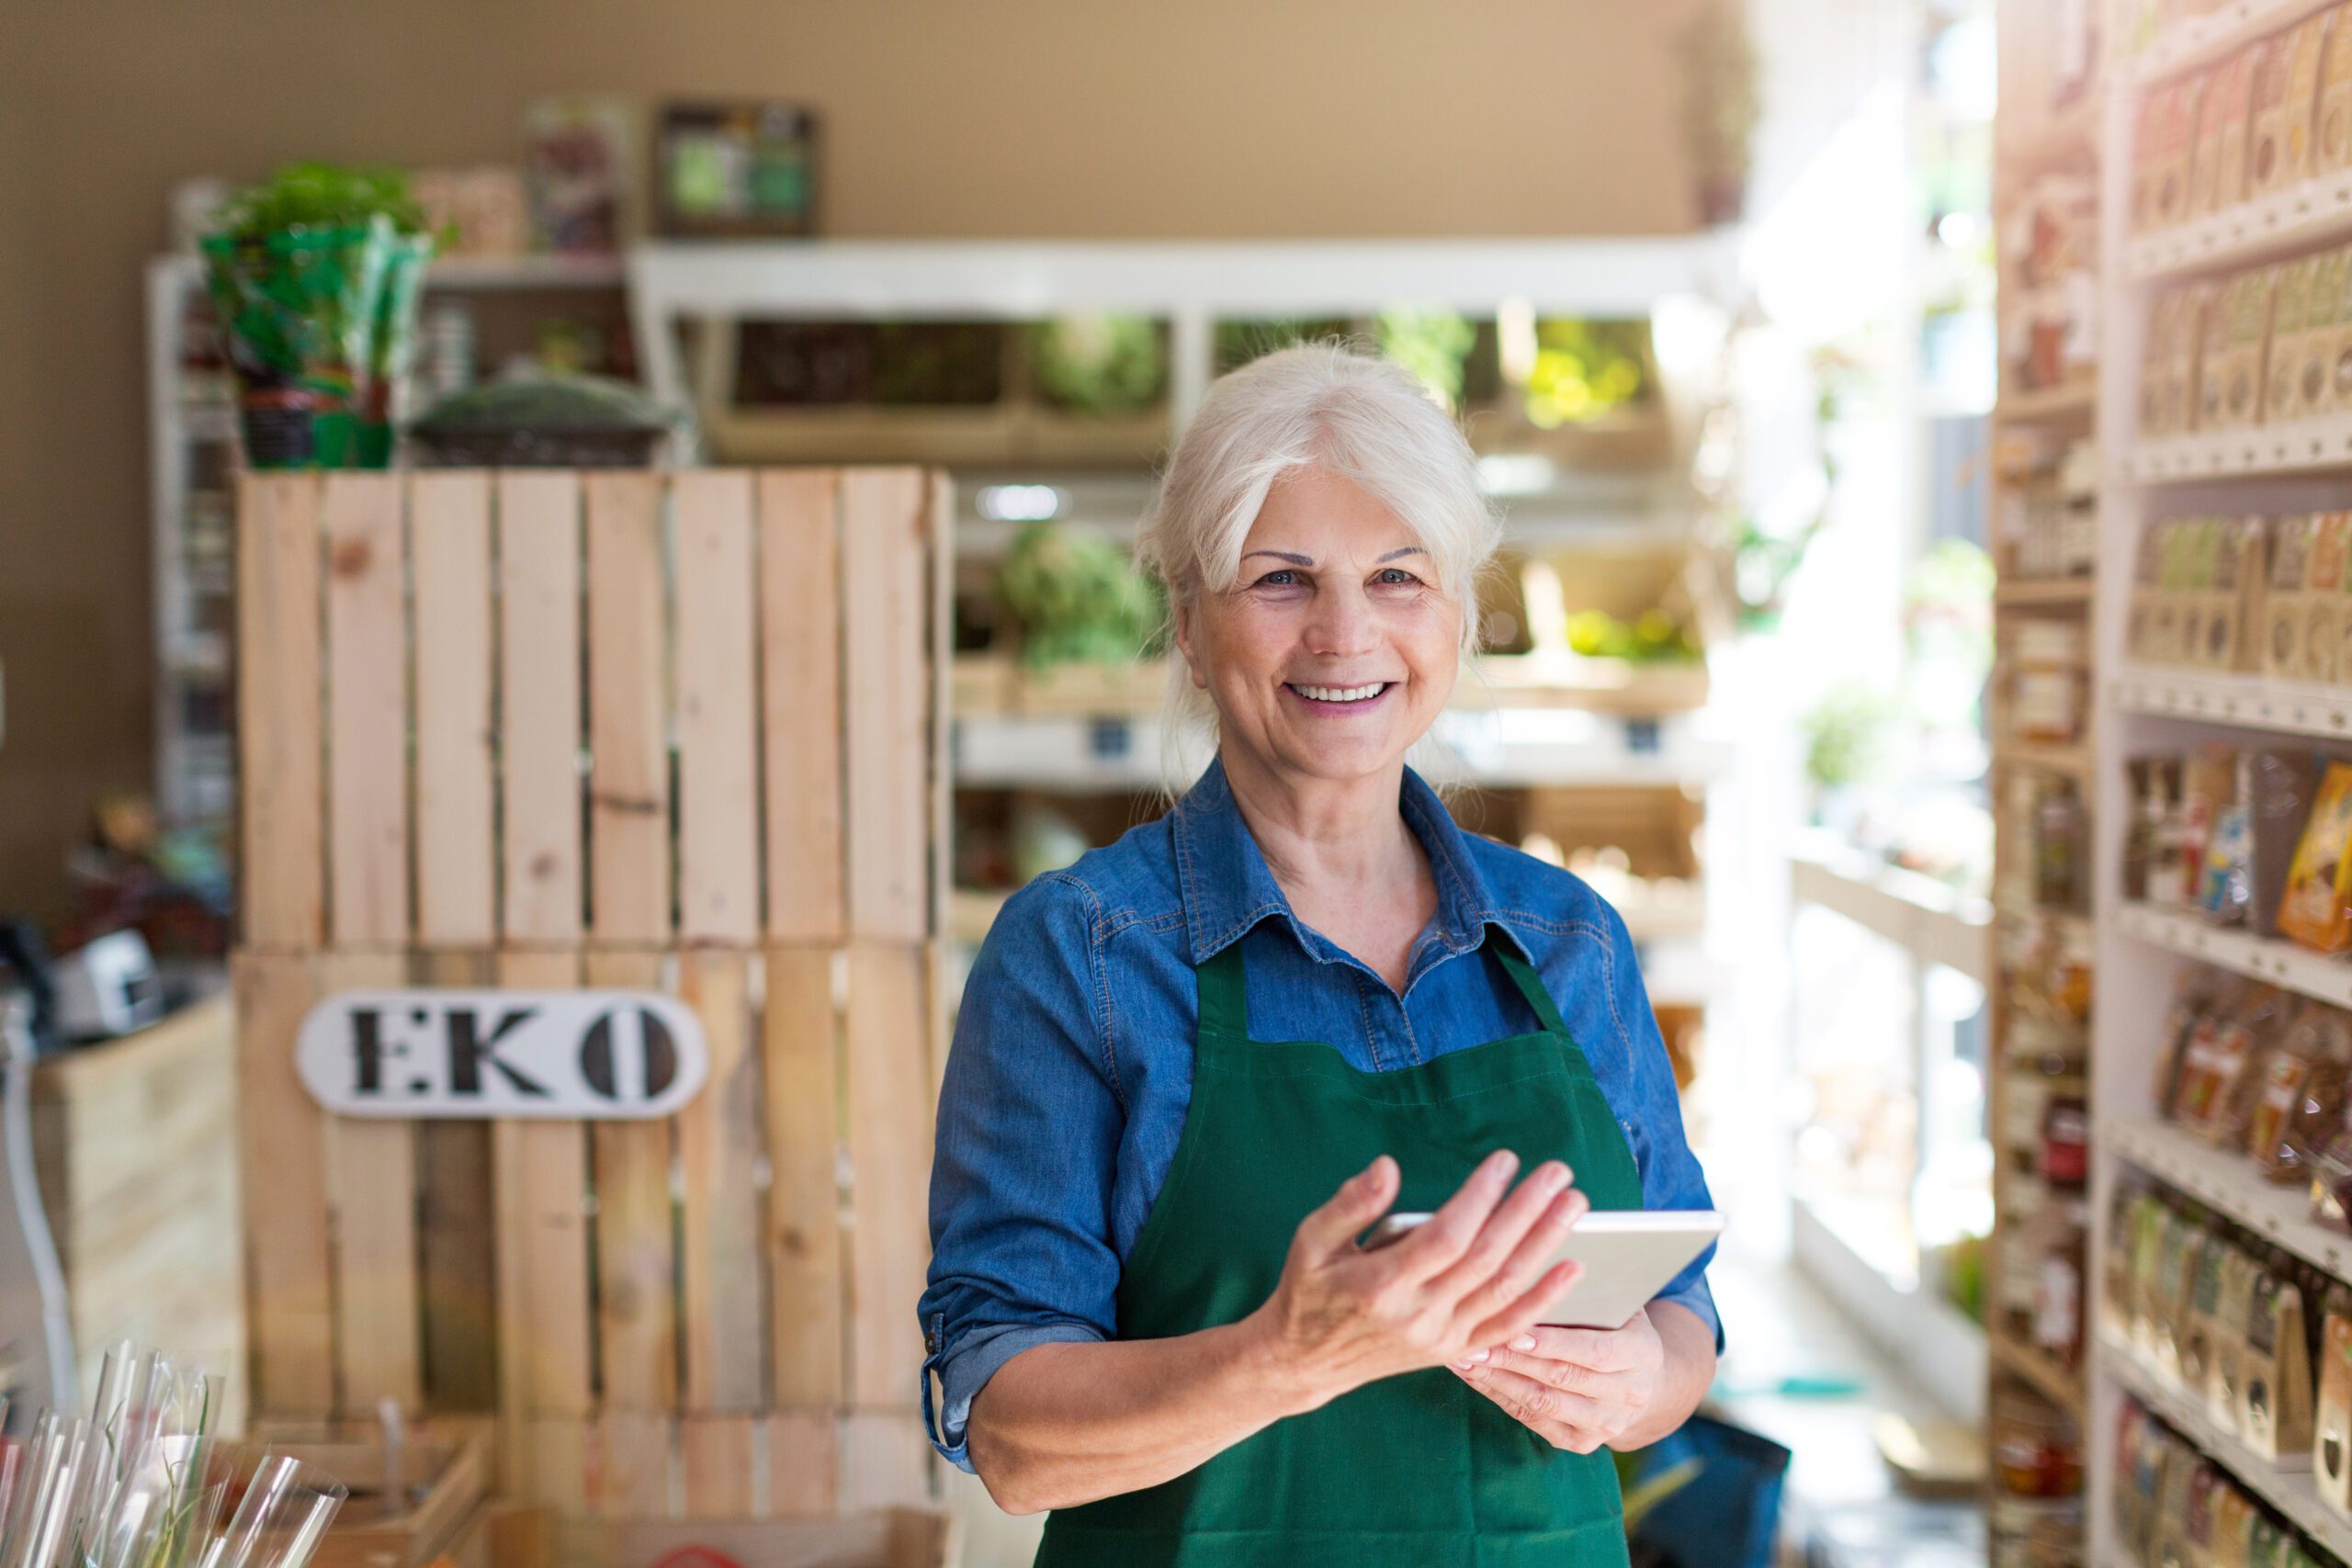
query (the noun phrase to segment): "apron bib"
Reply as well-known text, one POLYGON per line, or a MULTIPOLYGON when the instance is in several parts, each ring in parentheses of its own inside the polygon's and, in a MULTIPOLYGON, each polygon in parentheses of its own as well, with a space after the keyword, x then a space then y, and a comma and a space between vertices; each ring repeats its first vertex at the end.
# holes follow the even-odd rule
MULTIPOLYGON (((1200 1020, 1192 1097, 1170 1171, 1125 1265, 1117 1297, 1119 1336, 1131 1339, 1178 1336, 1240 1320, 1272 1294, 1298 1222, 1384 1151, 1401 1167, 1400 1211, 1438 1208, 1490 1151, 1510 1147, 1529 1170, 1546 1157, 1564 1160, 1596 1210, 1642 1207, 1640 1179, 1622 1129, 1540 977, 1490 931, 1485 945, 1522 993, 1543 1027, 1393 1071, 1361 1072, 1327 1043, 1249 1039, 1241 942, 1231 942, 1199 968, 1200 1020)), ((1611 1455, 1559 1451, 1442 1367, 1381 1380, 1264 1429, 1169 1483, 1051 1514, 1037 1560, 1040 1568, 1148 1565, 1161 1568, 1291 1568, 1325 1562, 1358 1568, 1619 1568, 1628 1561, 1611 1455)))

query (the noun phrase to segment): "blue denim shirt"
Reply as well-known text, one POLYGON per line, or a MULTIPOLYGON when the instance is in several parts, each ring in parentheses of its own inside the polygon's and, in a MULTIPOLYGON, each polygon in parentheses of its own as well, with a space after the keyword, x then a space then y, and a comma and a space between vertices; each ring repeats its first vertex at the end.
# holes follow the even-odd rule
MULTIPOLYGON (((1686 1142, 1675 1083, 1622 918, 1577 876, 1460 829, 1426 783, 1408 769, 1400 804, 1434 871, 1439 908, 1412 949, 1402 998, 1372 969, 1296 919, 1238 809, 1218 762, 1162 818, 1020 889, 994 921, 967 980, 941 1092, 930 1201, 933 1260, 919 1310, 926 1341, 923 1401, 928 1415, 933 1369, 943 1390, 933 1438, 944 1457, 969 1471, 965 1427, 973 1397, 1012 1355, 1041 1343, 1112 1339, 1121 1269, 1170 1169, 1189 1105, 1197 1017, 1196 965, 1230 942, 1245 942, 1250 1037, 1328 1042, 1358 1068, 1381 1071, 1542 1027, 1500 966, 1478 952, 1490 923, 1517 943, 1550 989, 1626 1134, 1651 1209, 1712 1208, 1705 1179, 1686 1142)), ((1662 1292, 1722 1332, 1703 1272, 1713 1247, 1662 1292)))

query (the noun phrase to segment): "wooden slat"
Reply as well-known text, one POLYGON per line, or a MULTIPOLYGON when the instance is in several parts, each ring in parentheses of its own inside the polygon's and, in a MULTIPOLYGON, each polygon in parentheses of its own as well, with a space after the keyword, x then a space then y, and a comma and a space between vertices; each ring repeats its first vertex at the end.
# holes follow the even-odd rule
POLYGON ((930 693, 925 552, 930 530, 927 485, 920 469, 852 469, 842 477, 844 643, 856 656, 846 661, 844 713, 848 920, 853 937, 918 941, 931 930, 930 693))
MULTIPOLYGON (((408 1412, 422 1407, 423 1387, 416 1198, 418 1176, 414 1123, 406 1120, 327 1117, 326 1164, 333 1227, 339 1410, 365 1416, 389 1397, 408 1412)), ((407 980, 407 961, 401 953, 345 953, 328 954, 319 962, 322 993, 400 988, 407 980)))
POLYGON ((845 931, 841 663, 839 483, 831 470, 765 471, 758 477, 760 616, 763 758, 765 780, 766 925, 769 937, 783 942, 837 942, 845 931))
POLYGON ((914 1306, 923 1289, 928 1262, 927 1190, 933 1127, 925 951, 915 945, 858 943, 849 949, 845 1060, 852 1200, 849 1404, 858 1409, 909 1409, 917 1401, 923 1349, 914 1306))
POLYGON ((309 474, 248 474, 240 479, 236 666, 241 829, 238 905, 244 945, 255 951, 311 951, 324 940, 322 733, 320 628, 321 601, 318 478, 309 474))
MULTIPOLYGON (((487 1197, 493 1191, 491 1124, 481 1121, 435 1119, 417 1122, 419 1262, 424 1383, 428 1399, 435 1411, 492 1411, 497 1407, 496 1249, 493 1208, 487 1197)), ((467 988, 488 987, 497 978, 493 956, 486 952, 434 951, 416 955, 415 979, 425 986, 467 988)))
MULTIPOLYGON (((501 1411, 509 1445, 505 1475, 510 1486, 524 1473, 512 1445, 523 1439, 525 1418, 541 1416, 583 1416, 592 1408, 591 1284, 588 1258, 588 1160, 584 1127, 571 1122, 505 1120, 492 1123, 493 1195, 500 1241, 498 1258, 501 1411)), ((560 989, 578 985, 580 959, 573 953, 508 952, 499 958, 500 984, 514 989, 560 989)))
POLYGON ((326 1416, 334 1402, 331 1263, 323 1115, 296 1076, 295 1045, 302 1018, 318 995, 312 960, 302 956, 241 953, 232 962, 238 1016, 237 1042, 241 1086, 241 1174, 247 1260, 247 1297, 256 1408, 267 1415, 326 1416))
POLYGON ((593 1510, 589 1486, 595 1434, 591 1421, 579 1417, 535 1417, 523 1424, 523 1438, 514 1445, 526 1462, 521 1474, 502 1488, 565 1516, 578 1517, 593 1510))
POLYGON ((486 949, 496 941, 491 554, 489 477, 481 472, 420 472, 411 479, 411 547, 414 623, 417 937, 424 945, 486 949))
POLYGON ((877 1412, 854 1412, 843 1418, 840 1506, 846 1512, 900 1506, 923 1506, 933 1497, 932 1468, 933 1454, 918 1415, 877 1412))
POLYGON ((679 923, 682 941, 749 944, 760 935, 759 788, 752 476, 748 472, 707 469, 680 472, 673 480, 676 600, 677 726, 679 751, 679 923))
POLYGON ((329 473, 324 488, 328 779, 330 930, 333 942, 345 948, 390 948, 409 941, 411 918, 408 853, 407 656, 404 620, 405 547, 401 489, 393 475, 329 473))
POLYGON ((770 1280, 774 1398, 779 1405, 821 1409, 839 1405, 844 1386, 843 1278, 837 1170, 840 1152, 838 1045, 833 991, 834 953, 823 947, 777 947, 767 950, 763 1043, 770 1168, 767 1249, 770 1280))
MULTIPOLYGON (((595 1171, 600 1389, 607 1406, 671 1410, 678 1402, 680 1353, 675 1281, 676 1258, 673 1194, 673 1122, 665 1120, 598 1122, 590 1128, 595 1171)), ((663 955, 651 952, 598 951, 587 955, 587 979, 591 987, 650 991, 662 989, 663 955)))
POLYGON ((750 960, 741 953, 689 949, 680 955, 679 995, 703 1022, 710 1055, 710 1081, 677 1117, 681 1186, 681 1308, 684 1359, 684 1407, 695 1412, 753 1411, 766 1403, 761 1289, 762 1233, 757 1179, 761 1095, 758 1055, 751 1046, 750 960))
POLYGON ((580 939, 582 910, 580 781, 580 529, 578 477, 563 472, 505 472, 497 478, 500 615, 501 838, 503 939, 510 943, 568 943, 580 939))
POLYGON ((672 900, 662 506, 654 477, 639 471, 589 475, 586 491, 591 776, 590 895, 594 936, 600 943, 660 944, 669 941, 672 900))
POLYGON ((840 1419, 831 1409, 778 1411, 768 1416, 768 1515, 777 1517, 822 1517, 834 1516, 839 1506, 840 1475, 840 1419))
POLYGON ((747 1518, 754 1515, 753 1456, 755 1429, 759 1418, 752 1416, 686 1416, 680 1423, 680 1448, 684 1478, 684 1506, 686 1517, 697 1518, 747 1518))
POLYGON ((672 1448, 677 1417, 666 1414, 607 1409, 599 1417, 601 1456, 598 1506, 604 1517, 621 1519, 673 1517, 676 1514, 672 1485, 672 1448))

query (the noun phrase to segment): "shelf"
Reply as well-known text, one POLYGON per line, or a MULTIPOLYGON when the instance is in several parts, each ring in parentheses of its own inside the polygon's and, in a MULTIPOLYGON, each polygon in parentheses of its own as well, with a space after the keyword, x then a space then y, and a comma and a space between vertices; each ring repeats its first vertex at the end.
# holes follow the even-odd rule
POLYGON ((1997 609, 2051 606, 2088 606, 2094 596, 2097 582, 2091 577, 2053 579, 2008 579, 1998 582, 1994 600, 1997 609))
POLYGON ((626 260, 618 254, 536 254, 509 256, 453 255, 437 258, 429 265, 425 276, 426 288, 484 290, 565 288, 618 289, 627 280, 626 260))
POLYGON ((2317 249, 2352 235, 2352 169, 2334 170, 2260 198, 2128 240, 2121 259, 2126 278, 2132 281, 2149 281, 2209 271, 2237 264, 2317 249))
POLYGON ((2146 441, 2118 457, 2120 478, 2145 484, 2177 483, 2213 478, 2304 474, 2352 468, 2352 418, 2335 414, 2320 420, 2278 426, 2186 434, 2146 441))
POLYGON ((1904 948, 1923 961, 1950 967, 1989 987, 1994 967, 1990 931, 1993 909, 1988 900, 1962 894, 1929 876, 1874 862, 1870 857, 1815 844, 1791 855, 1792 896, 1797 901, 1828 908, 1904 948))
POLYGON ((1988 1355, 1996 1367, 2015 1375, 2080 1424, 2085 1420, 2086 1401, 2078 1372, 2067 1369, 2034 1347, 1999 1333, 1987 1333, 1988 1355))
POLYGON ((2155 946, 2341 1007, 2352 1007, 2352 963, 2313 953, 2283 940, 2261 937, 2209 924, 2199 914, 2125 902, 2115 909, 2115 929, 2155 946))
POLYGON ((2267 1502, 2299 1529, 2341 1559, 2352 1554, 2352 1522, 2333 1511, 2320 1497, 2311 1471, 2286 1471, 2256 1454, 2233 1432, 2222 1430, 2199 1402, 2173 1390, 2132 1348, 2111 1336, 2101 1334, 2098 1364, 2120 1385, 2229 1472, 2247 1490, 2267 1502))
POLYGON ((2250 1157, 2218 1149, 2175 1126, 2153 1118, 2103 1120, 2098 1126, 2096 1147, 2194 1199, 2245 1230, 2340 1279, 2352 1278, 2352 1239, 2324 1229, 2308 1218, 2308 1183, 2279 1185, 2266 1181, 2250 1157))
POLYGON ((2197 720, 2278 733, 2323 737, 2352 737, 2352 686, 2314 685, 2275 681, 2256 676, 2199 673, 2129 668, 2111 682, 2116 705, 2126 712, 2197 720))
POLYGON ((2128 64, 2132 78, 2141 85, 2223 59, 2233 51, 2327 8, 2335 0, 2226 0, 2202 15, 2185 17, 2167 28, 2128 64))
POLYGON ((2001 390, 1993 412, 1994 422, 2001 425, 2037 423, 2088 423, 2096 415, 2097 381, 2086 379, 2050 388, 2027 390, 2001 390))
POLYGON ((2096 764, 2096 753, 2086 745, 2060 746, 2018 742, 1996 742, 1991 751, 1994 765, 2017 765, 2029 766, 2087 780, 2094 774, 2096 764))

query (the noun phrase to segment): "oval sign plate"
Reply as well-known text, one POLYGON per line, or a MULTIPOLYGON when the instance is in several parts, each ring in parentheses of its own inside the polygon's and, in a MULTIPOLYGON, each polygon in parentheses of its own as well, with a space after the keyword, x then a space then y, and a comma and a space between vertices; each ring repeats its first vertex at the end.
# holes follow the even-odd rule
POLYGON ((653 993, 614 990, 521 991, 426 988, 339 993, 316 1005, 304 1019, 297 1046, 297 1069, 307 1090, 327 1110, 346 1116, 431 1119, 537 1118, 572 1120, 650 1119, 673 1114, 702 1089, 709 1073, 707 1045, 697 1016, 672 998, 653 993))

